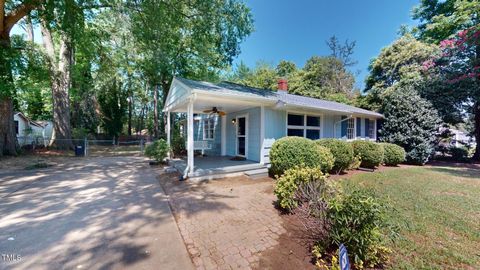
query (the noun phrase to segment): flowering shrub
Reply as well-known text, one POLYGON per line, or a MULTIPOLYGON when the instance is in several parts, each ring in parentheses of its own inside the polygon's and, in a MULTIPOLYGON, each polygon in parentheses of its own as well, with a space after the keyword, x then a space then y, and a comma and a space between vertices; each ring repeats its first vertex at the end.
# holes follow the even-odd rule
MULTIPOLYGON (((448 121, 456 123, 462 121, 465 116, 466 112, 473 114, 475 126, 475 138, 480 142, 480 55, 479 51, 480 47, 480 24, 474 26, 460 31, 453 37, 440 42, 441 55, 424 63, 424 68, 431 77, 429 81, 433 82, 429 88, 438 89, 429 94, 428 92, 433 90, 427 90, 427 95, 430 95, 432 100, 436 101, 436 106, 448 121)), ((480 144, 477 144, 476 151, 473 157, 476 160, 480 160, 480 144)))

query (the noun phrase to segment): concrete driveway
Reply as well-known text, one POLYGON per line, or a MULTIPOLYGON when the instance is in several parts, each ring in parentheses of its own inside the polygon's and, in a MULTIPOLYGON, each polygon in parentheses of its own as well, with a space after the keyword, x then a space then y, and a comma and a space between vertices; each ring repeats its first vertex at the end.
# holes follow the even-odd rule
POLYGON ((143 158, 135 157, 109 157, 107 158, 88 158, 68 159, 62 164, 50 168, 31 171, 24 170, 10 171, 0 170, 0 269, 12 268, 21 269, 193 269, 193 265, 184 244, 168 204, 168 199, 156 178, 156 174, 143 158))

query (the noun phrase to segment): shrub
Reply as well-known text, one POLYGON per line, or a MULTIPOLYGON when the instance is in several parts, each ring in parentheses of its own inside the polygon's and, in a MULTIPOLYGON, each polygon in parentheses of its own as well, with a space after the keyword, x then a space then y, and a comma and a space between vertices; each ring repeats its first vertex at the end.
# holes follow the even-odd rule
POLYGON ((328 203, 327 217, 330 224, 328 243, 338 246, 343 243, 348 249, 351 259, 357 268, 380 266, 386 262, 391 251, 382 245, 385 237, 382 233, 382 229, 386 224, 386 205, 378 200, 373 194, 366 190, 357 188, 351 188, 348 192, 339 195, 332 198, 328 203))
POLYGON ((358 155, 354 155, 354 158, 351 164, 349 165, 348 170, 355 170, 359 168, 361 164, 361 157, 358 155))
POLYGON ((406 153, 404 149, 400 146, 394 144, 386 143, 382 143, 381 145, 383 146, 384 152, 384 157, 383 161, 385 165, 390 166, 395 166, 405 161, 406 153))
POLYGON ((333 170, 338 173, 343 171, 347 169, 352 163, 354 159, 353 148, 351 144, 345 141, 340 140, 336 139, 321 139, 316 141, 320 145, 328 148, 333 155, 335 160, 334 163, 333 170))
POLYGON ((170 150, 168 145, 166 141, 164 139, 160 139, 156 141, 147 146, 145 150, 145 155, 156 160, 157 161, 162 162, 168 155, 169 150, 170 150))
POLYGON ((327 172, 332 169, 334 162, 334 158, 331 152, 327 148, 319 146, 313 141, 305 138, 297 137, 284 137, 274 142, 270 151, 270 160, 271 164, 270 173, 273 175, 281 175, 288 169, 296 167, 294 166, 313 167, 319 167, 323 172, 327 172))
POLYGON ((180 156, 185 154, 186 152, 185 138, 181 136, 179 135, 181 134, 175 134, 174 132, 171 143, 172 151, 175 156, 180 156))
POLYGON ((374 168, 382 163, 383 159, 383 149, 381 145, 377 143, 369 141, 362 141, 358 140, 352 142, 354 154, 359 156, 361 160, 361 167, 370 168, 374 168))
POLYGON ((433 153, 436 137, 441 121, 437 112, 430 102, 420 97, 418 93, 414 89, 408 88, 402 88, 400 89, 393 89, 386 97, 382 109, 385 119, 381 129, 379 130, 380 140, 386 142, 393 143, 403 147, 406 152, 406 161, 410 163, 422 165, 425 164, 433 153))
POLYGON ((469 155, 469 151, 467 148, 463 147, 457 147, 453 146, 449 148, 448 151, 454 161, 456 161, 463 162, 468 160, 469 155))
POLYGON ((296 167, 291 169, 286 170, 283 176, 277 177, 277 181, 275 186, 274 193, 277 197, 280 207, 289 211, 292 210, 298 206, 299 202, 317 197, 318 196, 313 197, 307 192, 305 184, 310 183, 314 185, 307 185, 313 188, 311 190, 323 195, 329 190, 327 183, 326 185, 327 178, 319 167, 307 168, 309 167, 296 167), (300 195, 298 192, 300 185, 303 191, 300 195))

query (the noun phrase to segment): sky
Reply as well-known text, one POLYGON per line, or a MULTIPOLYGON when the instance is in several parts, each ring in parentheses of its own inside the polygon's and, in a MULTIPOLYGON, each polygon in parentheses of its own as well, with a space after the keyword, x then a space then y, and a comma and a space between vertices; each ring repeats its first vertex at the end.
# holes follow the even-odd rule
POLYGON ((297 66, 302 67, 308 58, 315 55, 329 55, 330 53, 325 41, 335 34, 342 42, 346 39, 357 42, 353 57, 359 63, 352 68, 353 72, 359 72, 356 77, 357 85, 362 90, 365 78, 368 74, 368 67, 370 60, 378 55, 382 48, 392 43, 398 36, 398 31, 401 25, 416 25, 411 18, 411 11, 413 7, 419 4, 419 0, 299 0, 246 0, 246 4, 250 7, 253 15, 255 30, 241 45, 241 53, 235 61, 235 65, 242 61, 250 67, 254 67, 258 61, 264 61, 275 66, 281 60, 289 60, 294 62, 297 66))

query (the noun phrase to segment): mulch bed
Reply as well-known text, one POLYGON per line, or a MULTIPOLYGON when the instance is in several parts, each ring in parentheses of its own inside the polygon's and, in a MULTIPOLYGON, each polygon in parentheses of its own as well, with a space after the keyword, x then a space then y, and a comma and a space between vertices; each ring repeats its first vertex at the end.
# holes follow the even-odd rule
POLYGON ((311 247, 313 243, 310 239, 305 239, 306 232, 304 227, 297 215, 289 214, 281 214, 283 226, 287 232, 281 235, 280 236, 278 245, 272 249, 267 250, 262 253, 261 256, 258 269, 278 269, 282 270, 299 269, 316 269, 312 261, 311 247))

